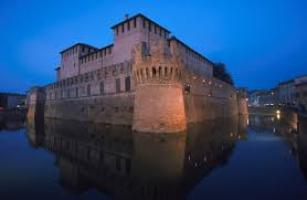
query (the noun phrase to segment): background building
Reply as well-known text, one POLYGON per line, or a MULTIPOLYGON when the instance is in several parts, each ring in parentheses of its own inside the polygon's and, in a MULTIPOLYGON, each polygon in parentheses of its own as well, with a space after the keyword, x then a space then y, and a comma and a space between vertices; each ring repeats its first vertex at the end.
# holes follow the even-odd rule
POLYGON ((268 90, 257 90, 249 92, 248 102, 248 106, 256 107, 269 106, 273 106, 277 104, 276 89, 272 89, 268 90))
POLYGON ((296 85, 296 94, 297 104, 296 104, 298 109, 302 111, 306 111, 307 109, 307 81, 305 82, 303 82, 296 85))
POLYGON ((13 93, 0 93, 0 108, 5 109, 12 109, 20 106, 24 106, 25 104, 26 95, 13 93))
POLYGON ((279 83, 277 87, 278 97, 278 103, 285 106, 295 106, 299 105, 297 103, 298 100, 297 89, 301 89, 299 88, 301 87, 297 88, 296 86, 307 82, 307 75, 302 75, 304 76, 299 76, 293 79, 282 82, 279 83))

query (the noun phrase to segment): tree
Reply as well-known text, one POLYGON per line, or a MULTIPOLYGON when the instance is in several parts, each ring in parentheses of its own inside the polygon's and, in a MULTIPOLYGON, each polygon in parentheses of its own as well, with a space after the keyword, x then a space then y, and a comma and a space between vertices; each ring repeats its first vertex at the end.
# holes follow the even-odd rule
POLYGON ((213 67, 213 76, 216 78, 228 83, 232 85, 234 85, 234 83, 232 77, 228 72, 226 69, 226 67, 224 63, 215 63, 213 67))

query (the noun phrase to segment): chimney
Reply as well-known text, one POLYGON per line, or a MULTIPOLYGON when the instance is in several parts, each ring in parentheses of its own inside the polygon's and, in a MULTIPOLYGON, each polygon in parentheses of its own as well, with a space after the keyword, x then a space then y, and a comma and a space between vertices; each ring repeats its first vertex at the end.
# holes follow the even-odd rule
POLYGON ((127 14, 125 14, 125 19, 126 21, 129 17, 129 15, 127 14))

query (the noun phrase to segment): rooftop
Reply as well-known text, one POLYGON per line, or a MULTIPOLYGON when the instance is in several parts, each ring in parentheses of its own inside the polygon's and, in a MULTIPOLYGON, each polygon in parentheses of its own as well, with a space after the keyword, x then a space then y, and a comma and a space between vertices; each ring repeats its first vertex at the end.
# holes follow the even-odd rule
POLYGON ((123 21, 116 24, 111 27, 113 29, 125 23, 138 17, 140 17, 147 20, 148 21, 153 24, 161 28, 165 31, 169 33, 170 33, 170 31, 164 27, 153 21, 147 17, 140 13, 138 14, 137 14, 131 17, 129 17, 123 21))
POLYGON ((81 46, 90 47, 88 48, 99 49, 96 47, 92 46, 88 44, 82 43, 75 43, 75 44, 61 51, 60 50, 60 54, 64 53, 64 52, 69 50, 79 45, 81 46))
POLYGON ((174 36, 173 35, 170 39, 169 37, 169 40, 174 40, 181 44, 181 45, 185 47, 202 58, 210 63, 214 65, 214 63, 204 56, 190 47, 186 44, 174 36))
POLYGON ((288 84, 294 82, 294 79, 290 79, 290 80, 280 82, 278 85, 283 85, 288 84))

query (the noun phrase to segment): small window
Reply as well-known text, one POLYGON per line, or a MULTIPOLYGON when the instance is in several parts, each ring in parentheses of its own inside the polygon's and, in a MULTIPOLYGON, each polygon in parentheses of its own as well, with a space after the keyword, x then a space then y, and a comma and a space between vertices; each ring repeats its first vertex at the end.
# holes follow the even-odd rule
POLYGON ((125 91, 127 92, 131 90, 131 85, 130 76, 129 76, 125 78, 125 91))
POLYGON ((125 165, 126 171, 126 173, 129 174, 131 170, 131 160, 127 158, 126 158, 125 162, 126 160, 126 167, 125 165))
POLYGON ((190 92, 190 88, 191 90, 190 84, 184 84, 184 90, 186 94, 189 94, 190 92))
POLYGON ((130 30, 130 22, 128 21, 127 24, 127 28, 129 32, 130 30))
POLYGON ((124 23, 121 27, 122 33, 124 32, 124 23))
POLYGON ((104 94, 104 82, 100 82, 100 94, 104 94))
POLYGON ((116 93, 119 93, 120 91, 120 79, 116 79, 116 93))
POLYGON ((119 172, 121 169, 121 162, 120 157, 116 157, 116 168, 119 172))
POLYGON ((149 21, 149 32, 151 32, 151 23, 149 21))
POLYGON ((91 85, 89 85, 91 84, 87 85, 87 95, 90 96, 91 94, 91 85))
POLYGON ((134 27, 135 29, 137 24, 136 22, 136 18, 135 17, 133 21, 134 27))
POLYGON ((79 91, 77 86, 75 89, 76 95, 77 98, 79 95, 79 91))

